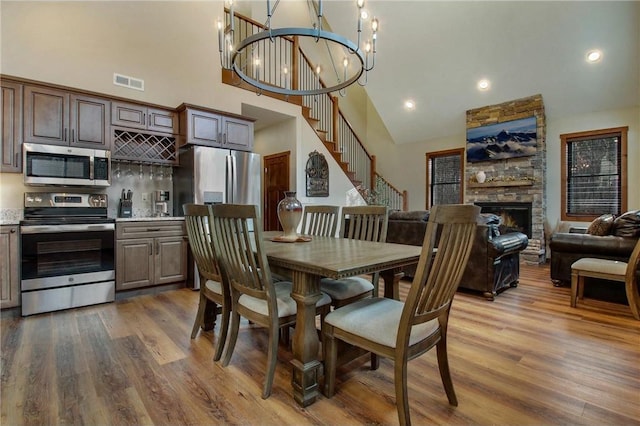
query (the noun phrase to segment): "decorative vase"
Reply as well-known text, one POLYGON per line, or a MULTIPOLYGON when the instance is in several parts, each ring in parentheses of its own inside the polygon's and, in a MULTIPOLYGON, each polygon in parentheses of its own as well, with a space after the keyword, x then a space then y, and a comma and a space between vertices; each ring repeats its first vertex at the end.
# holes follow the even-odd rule
POLYGON ((486 179, 486 175, 484 171, 481 170, 476 173, 476 179, 478 183, 484 183, 486 179))
POLYGON ((280 238, 288 240, 297 240, 298 236, 297 232, 297 228, 302 218, 303 210, 301 202, 297 200, 295 191, 285 191, 285 198, 279 202, 277 208, 278 218, 285 234, 280 238))

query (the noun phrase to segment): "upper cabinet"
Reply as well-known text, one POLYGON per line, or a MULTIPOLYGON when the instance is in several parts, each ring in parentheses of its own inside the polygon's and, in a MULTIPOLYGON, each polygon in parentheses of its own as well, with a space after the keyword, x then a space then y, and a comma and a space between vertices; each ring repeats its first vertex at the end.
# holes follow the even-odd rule
POLYGON ((180 145, 191 144, 247 151, 251 151, 253 147, 253 142, 254 124, 252 120, 234 116, 224 115, 215 111, 183 104, 178 109, 180 116, 180 128, 181 132, 180 145))
POLYGON ((112 125, 121 126, 136 129, 174 134, 178 134, 178 116, 176 112, 169 110, 149 107, 137 104, 113 101, 111 105, 112 111, 112 125))
POLYGON ((58 89, 26 85, 24 89, 24 142, 74 146, 87 148, 110 149, 109 126, 110 100, 106 99, 74 93, 58 89))
POLYGON ((0 172, 7 172, 20 173, 22 170, 21 151, 22 137, 22 106, 23 96, 22 92, 23 86, 19 83, 3 80, 0 83, 1 88, 0 97, 0 106, 2 109, 2 125, 1 129, 2 141, 0 145, 0 155, 1 159, 0 168, 0 172))

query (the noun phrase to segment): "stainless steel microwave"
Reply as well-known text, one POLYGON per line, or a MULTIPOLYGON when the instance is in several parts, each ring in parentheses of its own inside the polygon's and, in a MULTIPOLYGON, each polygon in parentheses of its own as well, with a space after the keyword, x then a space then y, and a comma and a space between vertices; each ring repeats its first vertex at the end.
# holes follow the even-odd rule
POLYGON ((48 145, 31 143, 23 143, 23 166, 24 184, 36 186, 41 185, 106 187, 110 185, 110 151, 104 150, 80 148, 65 146, 48 145))

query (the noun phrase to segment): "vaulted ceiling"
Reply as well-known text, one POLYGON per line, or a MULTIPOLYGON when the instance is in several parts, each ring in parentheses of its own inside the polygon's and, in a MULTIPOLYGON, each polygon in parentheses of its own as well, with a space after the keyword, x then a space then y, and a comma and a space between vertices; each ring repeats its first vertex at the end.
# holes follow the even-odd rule
MULTIPOLYGON (((538 94, 542 95, 548 120, 593 112, 628 108, 640 105, 640 1, 530 1, 489 1, 407 1, 369 0, 365 7, 381 21, 375 69, 369 74, 366 90, 395 143, 412 143, 464 133, 466 110, 538 94), (586 63, 586 53, 592 49, 600 49, 604 57, 597 63, 586 63), (475 85, 483 77, 491 81, 489 91, 479 91, 475 85), (416 109, 408 112, 403 106, 405 99, 415 100, 416 109)), ((346 1, 324 1, 324 13, 334 32, 353 38, 355 33, 356 0, 346 1)))

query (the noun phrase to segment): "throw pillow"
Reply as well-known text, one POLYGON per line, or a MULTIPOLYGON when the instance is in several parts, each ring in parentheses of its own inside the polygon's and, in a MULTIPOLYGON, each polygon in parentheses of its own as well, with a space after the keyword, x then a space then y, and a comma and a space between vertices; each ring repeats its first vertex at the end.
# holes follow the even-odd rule
POLYGON ((589 226, 587 230, 587 233, 592 235, 601 236, 609 235, 613 225, 615 217, 613 214, 604 214, 593 221, 589 226))
POLYGON ((640 209, 635 211, 630 211, 616 218, 613 224, 612 233, 614 235, 624 237, 640 237, 640 209))

